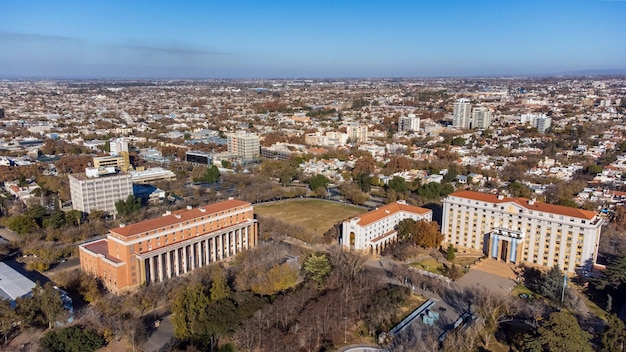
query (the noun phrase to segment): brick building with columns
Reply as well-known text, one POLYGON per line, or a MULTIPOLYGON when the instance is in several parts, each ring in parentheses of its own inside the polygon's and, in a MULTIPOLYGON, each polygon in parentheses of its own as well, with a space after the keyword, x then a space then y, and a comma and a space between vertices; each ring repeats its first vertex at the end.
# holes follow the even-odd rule
POLYGON ((145 283, 159 282, 234 255, 256 245, 258 240, 258 226, 254 217, 252 205, 248 202, 232 199, 196 208, 189 208, 165 213, 162 217, 146 220, 135 224, 123 225, 109 231, 106 238, 87 242, 79 246, 79 253, 81 269, 100 278, 109 290, 116 293, 134 289, 145 283))

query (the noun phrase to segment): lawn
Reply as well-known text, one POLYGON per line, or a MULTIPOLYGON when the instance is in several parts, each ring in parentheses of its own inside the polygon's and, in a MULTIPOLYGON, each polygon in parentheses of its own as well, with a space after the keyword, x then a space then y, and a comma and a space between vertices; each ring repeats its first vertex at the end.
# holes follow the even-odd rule
POLYGON ((453 263, 457 265, 464 266, 472 264, 478 260, 482 256, 456 256, 452 261, 453 263))
POLYGON ((411 263, 410 266, 433 273, 438 274, 442 274, 443 272, 443 264, 442 264, 438 262, 433 258, 428 258, 417 262, 411 263))
POLYGON ((265 216, 276 217, 287 223, 302 227, 309 230, 315 234, 320 236, 328 230, 335 224, 340 221, 365 213, 367 209, 355 206, 329 201, 314 199, 296 199, 269 203, 254 206, 254 212, 259 215, 265 216))

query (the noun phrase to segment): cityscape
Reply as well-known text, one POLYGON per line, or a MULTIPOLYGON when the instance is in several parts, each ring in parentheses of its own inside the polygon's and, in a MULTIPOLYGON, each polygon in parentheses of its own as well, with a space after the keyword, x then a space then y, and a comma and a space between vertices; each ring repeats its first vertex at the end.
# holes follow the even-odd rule
POLYGON ((181 351, 381 351, 626 351, 626 51, 621 44, 626 2, 593 0, 514 3, 487 0, 483 2, 341 3, 146 3, 6 3, 7 20, 0 29, 0 166, 0 351, 176 352, 181 351))

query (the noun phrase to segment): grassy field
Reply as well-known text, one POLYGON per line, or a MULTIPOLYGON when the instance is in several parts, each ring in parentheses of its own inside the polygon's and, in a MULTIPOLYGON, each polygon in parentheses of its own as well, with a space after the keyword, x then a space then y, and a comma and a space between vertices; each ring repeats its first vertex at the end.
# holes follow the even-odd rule
POLYGON ((409 265, 415 268, 423 270, 437 274, 442 274, 443 272, 443 264, 442 264, 438 262, 433 258, 429 258, 416 262, 412 263, 409 265))
POLYGON ((338 222, 363 213, 367 211, 367 209, 355 206, 328 201, 313 199, 293 199, 263 204, 254 206, 255 213, 264 216, 277 217, 281 220, 287 223, 303 227, 320 236, 338 222))

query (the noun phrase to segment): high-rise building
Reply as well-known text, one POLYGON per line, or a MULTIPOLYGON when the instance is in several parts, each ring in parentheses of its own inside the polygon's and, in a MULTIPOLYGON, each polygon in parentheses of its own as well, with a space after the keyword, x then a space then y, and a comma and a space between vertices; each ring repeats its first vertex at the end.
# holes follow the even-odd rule
POLYGON ((133 194, 131 174, 118 174, 113 166, 104 168, 87 168, 84 173, 69 175, 70 189, 73 209, 88 213, 95 210, 103 211, 107 213, 113 214, 117 213, 115 206, 115 202, 119 200, 126 200, 128 196, 133 194))
POLYGON ((368 134, 368 129, 367 125, 355 123, 351 123, 346 126, 346 133, 350 142, 355 143, 365 143, 368 141, 367 132, 368 134))
POLYGON ((244 201, 232 199, 200 207, 184 209, 166 213, 160 217, 111 229, 106 238, 93 241, 79 245, 80 269, 99 278, 110 291, 118 293, 136 288, 143 284, 163 281, 175 276, 179 276, 195 269, 232 256, 256 245, 258 240, 258 229, 251 204, 244 201))
POLYGON ((535 122, 535 126, 540 133, 545 133, 547 129, 551 128, 551 122, 552 122, 551 118, 546 116, 542 116, 542 117, 537 118, 535 122))
POLYGON ((457 100, 454 104, 453 111, 453 127, 464 129, 469 129, 471 121, 471 105, 469 99, 462 98, 457 100))
POLYGON ((491 258, 517 264, 525 263, 536 266, 548 268, 558 265, 569 274, 582 270, 589 270, 596 261, 601 228, 603 220, 596 212, 539 202, 532 199, 507 197, 503 195, 466 191, 456 191, 444 199, 442 230, 445 243, 460 248, 468 248, 481 251, 491 258))
POLYGON ((127 172, 131 167, 130 163, 129 148, 128 138, 120 138, 113 139, 109 142, 110 146, 110 154, 113 156, 120 156, 123 158, 123 162, 120 167, 123 172, 127 172))
POLYGON ((472 129, 486 129, 490 126, 491 122, 492 113, 488 108, 484 107, 477 107, 473 109, 472 118, 472 129))
POLYGON ((244 161, 251 160, 258 158, 260 154, 260 143, 258 135, 252 133, 242 132, 236 132, 238 133, 228 134, 227 137, 228 152, 235 154, 241 157, 244 161))
POLYGON ((423 220, 432 221, 432 211, 424 208, 408 205, 403 201, 398 201, 395 203, 391 203, 372 211, 350 219, 343 222, 341 241, 342 246, 360 250, 366 250, 372 253, 378 254, 390 243, 396 240, 397 236, 397 232, 395 229, 399 222, 405 219, 412 219, 418 221, 423 220))
POLYGON ((420 119, 418 116, 417 118, 415 114, 410 114, 407 116, 400 116, 398 122, 398 131, 403 132, 415 132, 419 131, 420 127, 420 119))

